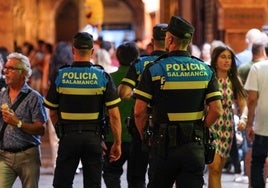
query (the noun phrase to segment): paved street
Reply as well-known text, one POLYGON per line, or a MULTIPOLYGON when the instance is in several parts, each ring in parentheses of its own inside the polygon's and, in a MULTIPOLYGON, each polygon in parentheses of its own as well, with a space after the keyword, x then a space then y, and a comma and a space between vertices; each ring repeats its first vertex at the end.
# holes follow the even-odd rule
MULTIPOLYGON (((52 172, 52 168, 42 168, 41 170, 41 174, 39 186, 41 188, 52 188, 52 183, 53 177, 52 172)), ((248 188, 248 184, 246 183, 238 183, 234 182, 234 175, 232 174, 226 174, 224 173, 222 178, 222 182, 223 184, 222 188, 248 188)), ((75 176, 73 187, 76 188, 81 188, 83 187, 82 182, 82 173, 80 173, 75 176)), ((122 188, 127 188, 127 186, 125 174, 124 174, 122 178, 122 188)), ((13 188, 21 188, 21 186, 19 181, 18 178, 13 188)), ((205 182, 207 179, 207 174, 205 174, 205 182)), ((104 183, 102 187, 105 188, 104 183)), ((204 188, 207 188, 207 186, 204 186, 204 188)))

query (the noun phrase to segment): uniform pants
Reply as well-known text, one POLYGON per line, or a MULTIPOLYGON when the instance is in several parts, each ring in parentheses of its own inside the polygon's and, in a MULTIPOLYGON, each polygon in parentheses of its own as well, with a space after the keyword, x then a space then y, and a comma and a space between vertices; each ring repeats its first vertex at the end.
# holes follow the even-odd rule
POLYGON ((253 142, 252 151, 251 170, 251 184, 252 188, 264 188, 265 186, 264 174, 264 170, 265 160, 267 156, 268 148, 268 136, 265 136, 255 135, 255 138, 253 142))
POLYGON ((80 158, 82 163, 83 169, 83 180, 84 188, 101 188, 101 184, 102 162, 103 164, 102 153, 101 140, 100 135, 96 134, 96 132, 92 132, 86 131, 88 132, 74 132, 66 134, 60 139, 59 144, 58 154, 56 162, 56 166, 54 175, 53 186, 56 188, 72 188, 73 181, 76 170, 80 160, 80 158))
POLYGON ((152 155, 152 158, 150 158, 149 177, 149 181, 148 188, 172 188, 175 181, 178 187, 186 188, 202 188, 204 183, 203 176, 203 171, 205 166, 204 151, 204 146, 197 142, 192 142, 190 143, 181 145, 171 148, 167 148, 167 153, 166 157, 155 154, 152 155))
POLYGON ((142 148, 142 144, 141 140, 134 137, 133 138, 131 142, 130 151, 129 155, 127 172, 128 188, 145 188, 146 186, 146 175, 148 164, 148 156, 149 156, 147 151, 143 151, 142 148))
POLYGON ((107 150, 106 154, 104 157, 103 176, 103 178, 107 188, 121 188, 121 181, 120 179, 123 173, 123 166, 128 159, 129 155, 129 147, 130 143, 128 142, 122 142, 121 148, 122 154, 119 160, 110 163, 108 154, 109 154, 111 147, 113 143, 111 142, 106 142, 107 150))
MULTIPOLYGON (((105 162, 103 170, 103 175, 104 181, 107 187, 108 188, 120 188, 120 182, 121 184, 120 178, 123 173, 123 166, 126 161, 127 161, 127 176, 128 188, 145 188, 146 186, 146 175, 148 163, 148 153, 141 150, 141 141, 139 140, 132 140, 131 143, 124 142, 122 145, 122 154, 119 160, 115 162, 111 163, 108 162, 108 158, 105 157, 105 162)), ((112 143, 107 143, 108 151, 111 146, 112 143)))
POLYGON ((1 150, 0 151, 0 187, 3 188, 11 188, 15 181, 17 177, 19 177, 22 183, 22 187, 25 188, 38 188, 38 184, 40 175, 40 168, 41 164, 40 155, 40 151, 39 147, 33 147, 31 148, 21 152, 13 153, 1 150))

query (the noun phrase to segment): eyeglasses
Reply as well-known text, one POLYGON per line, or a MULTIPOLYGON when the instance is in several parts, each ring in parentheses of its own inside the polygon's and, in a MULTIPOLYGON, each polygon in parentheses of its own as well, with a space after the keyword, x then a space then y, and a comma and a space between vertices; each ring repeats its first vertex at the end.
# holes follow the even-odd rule
POLYGON ((23 70, 23 68, 15 67, 9 66, 5 66, 3 70, 4 71, 10 71, 19 70, 23 70))

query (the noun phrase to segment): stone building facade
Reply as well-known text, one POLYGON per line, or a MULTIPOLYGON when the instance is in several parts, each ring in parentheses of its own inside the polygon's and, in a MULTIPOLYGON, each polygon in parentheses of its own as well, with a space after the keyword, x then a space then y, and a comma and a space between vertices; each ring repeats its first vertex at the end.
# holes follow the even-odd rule
MULTIPOLYGON (((222 40, 231 46, 234 46, 234 51, 241 51, 244 47, 244 35, 248 29, 255 27, 261 29, 263 25, 268 25, 268 0, 209 0, 191 0, 187 1, 181 0, 159 0, 160 4, 159 11, 150 13, 151 23, 145 23, 144 0, 97 0, 102 2, 103 6, 103 24, 114 24, 127 23, 131 25, 136 34, 136 37, 140 39, 147 37, 150 30, 155 23, 162 22, 167 22, 172 15, 177 15, 182 16, 195 25, 196 30, 193 42, 199 46, 205 42, 210 42, 215 39, 222 40), (156 18, 156 14, 160 15, 156 18)), ((74 34, 88 24, 86 2, 96 2, 96 0, 29 0, 0 0, 0 34, 0 46, 6 46, 11 52, 17 44, 19 46, 25 41, 35 44, 38 39, 44 40, 53 44, 60 40, 70 40, 74 34)), ((93 7, 93 11, 98 12, 98 8, 93 7)), ((156 0, 151 0, 152 3, 156 0)))

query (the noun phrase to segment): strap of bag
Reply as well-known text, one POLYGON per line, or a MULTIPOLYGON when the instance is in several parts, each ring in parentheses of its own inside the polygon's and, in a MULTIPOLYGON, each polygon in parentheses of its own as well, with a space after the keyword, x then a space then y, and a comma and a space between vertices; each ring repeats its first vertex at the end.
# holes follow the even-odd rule
MULTIPOLYGON (((19 105, 23 100, 24 99, 25 99, 27 95, 32 91, 30 90, 26 93, 22 93, 21 96, 11 107, 12 110, 15 111, 19 105)), ((5 121, 0 132, 0 140, 4 139, 3 138, 4 132, 7 126, 7 124, 5 121)))

